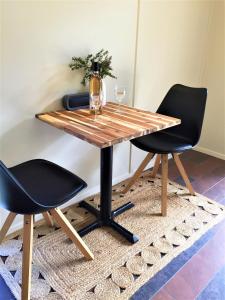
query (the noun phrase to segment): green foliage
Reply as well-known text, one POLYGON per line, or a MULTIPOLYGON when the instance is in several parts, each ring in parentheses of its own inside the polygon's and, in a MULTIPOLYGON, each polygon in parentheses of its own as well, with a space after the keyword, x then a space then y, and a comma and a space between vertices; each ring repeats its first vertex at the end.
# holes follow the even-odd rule
POLYGON ((72 70, 83 69, 84 75, 81 84, 85 86, 86 84, 90 79, 92 73, 91 68, 93 60, 94 61, 98 62, 100 65, 100 69, 99 73, 101 78, 108 76, 113 78, 117 78, 112 74, 112 69, 111 64, 112 56, 109 56, 109 52, 106 50, 106 51, 103 49, 94 55, 90 54, 83 58, 81 57, 72 57, 72 61, 69 65, 69 66, 72 70))

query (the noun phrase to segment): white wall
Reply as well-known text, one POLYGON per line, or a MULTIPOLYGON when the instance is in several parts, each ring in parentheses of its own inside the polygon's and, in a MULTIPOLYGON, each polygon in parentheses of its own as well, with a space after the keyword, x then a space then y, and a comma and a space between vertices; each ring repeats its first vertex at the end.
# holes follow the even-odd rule
POLYGON ((204 85, 208 87, 208 100, 205 118, 205 123, 203 129, 201 141, 198 149, 218 157, 225 159, 225 35, 225 1, 214 1, 209 23, 210 27, 209 36, 207 44, 207 54, 205 68, 202 81, 204 85))
MULTIPOLYGON (((222 26, 224 1, 182 1, 120 0, 24 1, 0 1, 1 25, 0 68, 1 72, 0 125, 0 158, 9 166, 37 157, 49 159, 77 173, 87 181, 89 186, 85 193, 91 193, 99 189, 99 149, 34 119, 34 115, 39 112, 60 108, 60 99, 64 94, 79 91, 81 76, 76 72, 71 72, 67 65, 73 55, 85 55, 103 48, 108 49, 113 57, 113 66, 119 81, 126 85, 128 92, 127 99, 135 101, 133 105, 155 111, 170 86, 177 82, 193 86, 208 86, 209 95, 202 139, 200 145, 202 150, 207 149, 225 156, 224 141, 224 92, 220 86, 224 86, 224 40, 222 26), (132 93, 135 81, 135 95, 134 99, 132 93), (137 55, 135 60, 135 47, 137 46, 137 55), (136 22, 139 11, 139 23, 136 22), (133 72, 136 65, 136 77, 133 72), (136 34, 137 24, 140 28, 136 34)), ((128 176, 129 166, 129 142, 114 146, 114 179, 117 181, 128 176)), ((144 156, 143 152, 133 149, 132 162, 132 172, 144 156)), ((107 79, 108 97, 111 98, 115 81, 107 79)), ((0 210, 0 227, 7 212, 0 210)), ((20 226, 20 218, 14 225, 20 226)), ((82 194, 76 199, 80 199, 86 195, 82 194)))
MULTIPOLYGON (((41 122, 34 117, 36 113, 60 108, 60 98, 65 94, 81 90, 80 82, 81 78, 77 72, 71 72, 68 66, 73 55, 86 55, 90 52, 96 52, 102 48, 108 49, 113 58, 112 64, 119 81, 126 85, 128 91, 132 91, 136 26, 137 1, 133 0, 75 0, 71 1, 0 1, 3 14, 1 21, 3 32, 1 44, 2 56, 1 69, 3 73, 3 91, 1 97, 1 127, 0 131, 1 141, 1 158, 9 167, 26 160, 39 157, 48 159, 65 167, 78 174, 87 181, 89 188, 85 193, 96 192, 99 187, 99 149, 64 133, 41 122)), ((119 180, 128 175, 129 151, 129 142, 114 147, 114 179, 119 180)), ((115 80, 107 80, 109 98, 115 84, 115 80)), ((1 212, 1 223, 6 213, 1 212)), ((132 95, 128 93, 127 97, 131 99, 132 95)), ((80 198, 85 195, 81 193, 80 198)))
MULTIPOLYGON (((225 151, 223 147, 225 142, 224 131, 224 123, 225 115, 224 104, 225 100, 224 87, 224 27, 222 23, 224 16, 224 1, 169 1, 159 0, 155 1, 145 0, 141 0, 140 5, 137 58, 135 85, 135 94, 134 105, 136 106, 155 111, 158 107, 169 88, 176 83, 180 83, 192 86, 206 86, 209 91, 209 96, 207 101, 206 116, 204 124, 203 136, 199 145, 207 151, 212 150, 219 152, 221 158, 225 158, 225 151), (209 64, 209 69, 205 71, 209 64)), ((133 146, 131 170, 135 170, 140 162, 144 157, 147 154, 133 146)))

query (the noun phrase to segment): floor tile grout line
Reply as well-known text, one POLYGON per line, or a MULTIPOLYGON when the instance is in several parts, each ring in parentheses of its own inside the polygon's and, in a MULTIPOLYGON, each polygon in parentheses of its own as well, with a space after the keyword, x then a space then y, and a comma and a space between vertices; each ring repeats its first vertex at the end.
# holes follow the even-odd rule
POLYGON ((225 266, 225 264, 221 266, 219 270, 217 270, 217 271, 207 284, 198 294, 196 297, 196 300, 197 300, 197 299, 206 288, 207 290, 207 288, 211 282, 212 282, 219 272, 221 272, 221 271, 225 266))
POLYGON ((204 195, 218 184, 225 179, 225 176, 216 183, 209 188, 205 191, 201 194, 204 195))

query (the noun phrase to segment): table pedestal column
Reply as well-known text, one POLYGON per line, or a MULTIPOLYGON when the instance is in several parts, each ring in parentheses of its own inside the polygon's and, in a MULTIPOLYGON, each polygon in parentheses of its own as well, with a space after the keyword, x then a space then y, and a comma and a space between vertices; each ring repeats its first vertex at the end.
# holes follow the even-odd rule
POLYGON ((79 231, 79 235, 83 236, 96 228, 104 226, 110 226, 120 234, 126 238, 129 242, 134 243, 138 241, 138 237, 114 221, 114 217, 118 216, 125 211, 133 207, 134 205, 133 203, 129 202, 125 204, 113 211, 112 210, 112 177, 113 155, 113 146, 101 149, 101 162, 100 195, 100 210, 95 209, 92 205, 84 201, 80 202, 80 207, 84 208, 96 216, 97 220, 92 223, 79 231))

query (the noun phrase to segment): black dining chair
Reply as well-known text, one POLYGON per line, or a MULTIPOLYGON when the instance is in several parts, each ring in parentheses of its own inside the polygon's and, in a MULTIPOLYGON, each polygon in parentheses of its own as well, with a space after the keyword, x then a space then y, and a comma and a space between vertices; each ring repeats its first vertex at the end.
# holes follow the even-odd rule
POLYGON ((63 168, 49 161, 40 159, 31 160, 10 168, 7 168, 0 160, 0 207, 5 209, 10 212, 0 232, 0 243, 2 242, 17 214, 24 215, 23 240, 23 255, 22 278, 22 300, 26 300, 30 299, 31 264, 32 258, 33 228, 33 223, 34 215, 41 213, 50 218, 50 214, 67 235, 75 244, 85 257, 86 259, 91 260, 94 256, 73 227, 61 211, 57 207, 65 203, 72 198, 88 185, 82 179, 63 168))
POLYGON ((181 124, 164 130, 140 137, 131 140, 131 143, 140 149, 149 152, 139 167, 122 192, 122 193, 126 193, 131 187, 140 175, 151 159, 157 154, 151 177, 155 177, 161 161, 162 167, 162 175, 161 179, 162 183, 161 202, 161 214, 166 217, 167 211, 167 191, 168 169, 168 154, 171 154, 182 177, 186 185, 189 190, 190 194, 194 195, 194 191, 189 179, 181 162, 178 154, 193 148, 198 142, 200 137, 204 115, 207 95, 207 88, 194 88, 178 84, 173 85, 158 108, 157 113, 181 119, 181 124))

